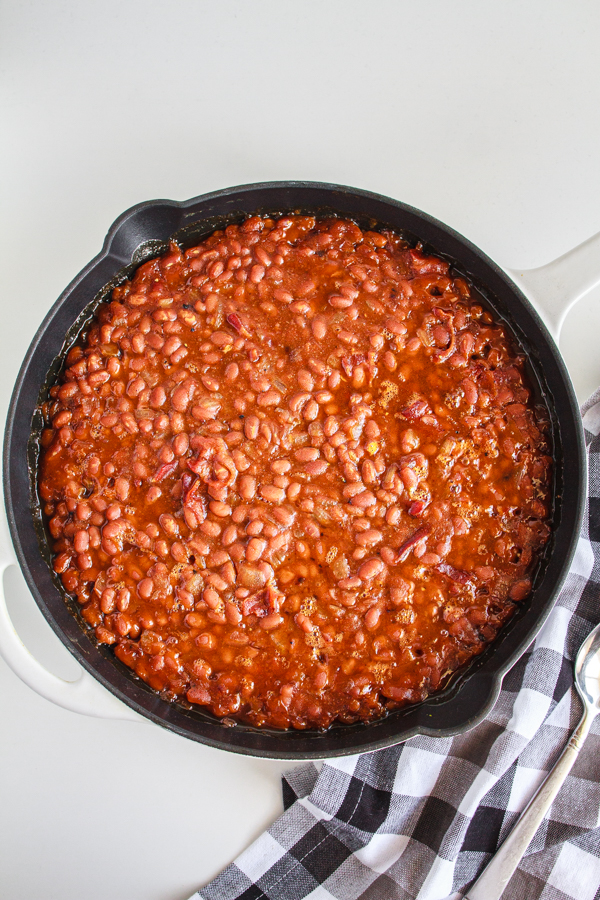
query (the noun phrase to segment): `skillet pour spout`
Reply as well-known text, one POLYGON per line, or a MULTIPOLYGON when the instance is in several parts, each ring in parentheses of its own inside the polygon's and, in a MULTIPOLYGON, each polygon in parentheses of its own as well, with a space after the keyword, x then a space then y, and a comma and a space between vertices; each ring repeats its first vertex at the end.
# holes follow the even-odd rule
POLYGON ((536 311, 507 275, 480 250, 456 232, 427 215, 398 201, 344 186, 303 182, 277 182, 231 188, 182 202, 159 200, 140 204, 125 212, 110 229, 101 252, 70 284, 48 314, 32 342, 17 379, 7 421, 4 450, 4 490, 11 537, 28 586, 47 621, 86 671, 134 712, 191 739, 236 752, 274 758, 305 759, 339 756, 389 747, 416 735, 447 736, 467 731, 487 715, 497 698, 503 677, 535 637, 550 612, 569 569, 579 535, 585 500, 585 447, 577 402, 561 355, 536 311), (552 538, 536 573, 533 593, 501 632, 497 639, 442 691, 419 704, 400 709, 375 722, 335 726, 326 731, 257 729, 243 724, 220 721, 199 709, 165 701, 116 659, 109 648, 93 643, 69 608, 49 566, 50 556, 37 496, 37 458, 41 420, 38 403, 49 382, 54 379, 65 350, 85 326, 100 301, 141 263, 164 252, 172 240, 188 248, 216 230, 254 215, 304 213, 353 219, 363 229, 395 231, 413 246, 420 241, 425 251, 450 261, 454 271, 466 277, 527 357, 527 373, 538 399, 548 409, 554 462, 552 538))

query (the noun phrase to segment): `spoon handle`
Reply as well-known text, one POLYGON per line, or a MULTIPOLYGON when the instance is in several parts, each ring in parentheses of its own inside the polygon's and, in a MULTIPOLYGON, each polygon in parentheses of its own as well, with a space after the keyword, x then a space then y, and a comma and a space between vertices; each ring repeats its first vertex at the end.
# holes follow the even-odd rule
POLYGON ((469 891, 463 900, 499 900, 533 837, 573 765, 581 747, 589 731, 594 715, 586 708, 582 717, 569 742, 545 780, 530 801, 507 838, 469 891))

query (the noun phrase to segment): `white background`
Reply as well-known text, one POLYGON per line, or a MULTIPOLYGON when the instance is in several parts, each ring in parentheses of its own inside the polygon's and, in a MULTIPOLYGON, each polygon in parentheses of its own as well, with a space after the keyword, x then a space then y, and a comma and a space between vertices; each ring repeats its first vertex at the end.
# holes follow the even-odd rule
MULTIPOLYGON (((354 185, 404 200, 449 223, 504 266, 524 268, 542 265, 600 230, 600 68, 600 8, 595 0, 429 0, 419 3, 402 0, 109 0, 4 0, 0 7, 1 150, 0 409, 4 417, 20 361, 41 319, 68 282, 98 252, 110 223, 131 204, 159 197, 181 200, 221 187, 262 180, 307 179, 354 185)), ((290 765, 250 759, 205 748, 148 724, 96 720, 66 712, 37 697, 0 660, 0 895, 8 900, 183 900, 241 851, 281 809, 278 773, 290 765)), ((560 343, 581 400, 600 383, 600 291, 595 290, 570 313, 560 343)), ((19 573, 12 568, 4 580, 15 622, 31 650, 56 674, 74 678, 78 667, 35 609, 19 573)))

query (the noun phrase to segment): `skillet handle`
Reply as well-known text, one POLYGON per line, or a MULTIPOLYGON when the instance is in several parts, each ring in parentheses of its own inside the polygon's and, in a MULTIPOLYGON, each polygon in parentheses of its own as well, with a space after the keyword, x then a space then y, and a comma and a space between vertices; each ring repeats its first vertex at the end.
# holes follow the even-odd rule
POLYGON ((568 312, 579 299, 600 283, 600 232, 557 259, 541 267, 524 271, 507 269, 506 271, 533 304, 541 316, 558 345, 561 328, 568 312))
POLYGON ((142 722, 147 721, 124 704, 109 692, 86 671, 82 669, 79 677, 74 681, 70 682, 56 676, 39 663, 24 645, 14 627, 7 607, 4 590, 4 573, 9 566, 17 564, 13 552, 4 510, 0 508, 0 655, 16 675, 38 694, 57 705, 70 711, 99 718, 120 719, 142 722))

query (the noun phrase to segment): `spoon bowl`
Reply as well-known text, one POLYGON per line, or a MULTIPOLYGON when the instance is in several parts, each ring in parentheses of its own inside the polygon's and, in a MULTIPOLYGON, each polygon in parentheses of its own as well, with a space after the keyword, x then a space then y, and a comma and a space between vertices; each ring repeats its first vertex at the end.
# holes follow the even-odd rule
POLYGON ((600 711, 600 625, 598 625, 590 633, 581 646, 577 654, 575 662, 575 686, 586 708, 591 705, 594 716, 600 711))

